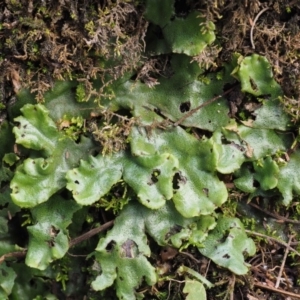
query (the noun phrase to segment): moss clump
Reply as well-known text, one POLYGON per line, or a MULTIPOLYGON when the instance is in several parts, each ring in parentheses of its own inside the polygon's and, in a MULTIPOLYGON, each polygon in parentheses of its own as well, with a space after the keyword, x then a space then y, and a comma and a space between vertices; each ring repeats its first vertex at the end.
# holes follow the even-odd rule
MULTIPOLYGON (((115 80, 127 71, 137 67, 143 48, 143 38, 145 34, 147 23, 142 16, 142 7, 136 4, 136 1, 100 1, 88 0, 81 4, 74 0, 58 2, 53 0, 41 2, 36 0, 30 1, 14 1, 10 0, 1 6, 1 23, 0 48, 2 55, 0 59, 0 66, 4 71, 0 76, 0 81, 5 83, 7 77, 13 81, 12 71, 18 74, 20 85, 29 87, 37 93, 37 98, 41 100, 44 92, 52 86, 54 79, 67 80, 76 77, 84 82, 96 77, 96 75, 101 76, 105 82, 108 74, 115 80), (115 62, 107 65, 99 64, 99 58, 115 62)), ((85 82, 85 88, 89 91, 90 85, 85 82)))

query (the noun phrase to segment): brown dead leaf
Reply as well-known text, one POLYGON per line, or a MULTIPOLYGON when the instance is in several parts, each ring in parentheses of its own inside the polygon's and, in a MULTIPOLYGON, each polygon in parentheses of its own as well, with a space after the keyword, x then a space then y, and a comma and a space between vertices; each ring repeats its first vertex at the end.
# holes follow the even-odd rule
POLYGON ((245 153, 246 157, 251 158, 253 155, 254 150, 247 142, 247 149, 245 153))
POLYGON ((61 120, 59 123, 59 130, 63 130, 61 129, 66 128, 70 127, 71 122, 68 120, 61 120))
POLYGON ((252 129, 253 125, 253 120, 249 119, 251 120, 241 121, 242 124, 248 127, 251 127, 252 129))
POLYGON ((169 246, 164 247, 161 251, 160 254, 160 255, 162 262, 164 262, 168 260, 172 259, 178 254, 178 250, 169 246))
POLYGON ((10 73, 10 77, 13 85, 14 92, 16 93, 20 90, 21 86, 19 73, 14 69, 11 69, 10 73))

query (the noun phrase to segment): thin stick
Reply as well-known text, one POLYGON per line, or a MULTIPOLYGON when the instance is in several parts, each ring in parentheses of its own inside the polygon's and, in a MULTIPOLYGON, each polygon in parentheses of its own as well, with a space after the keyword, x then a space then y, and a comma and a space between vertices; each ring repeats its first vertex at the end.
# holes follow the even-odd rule
POLYGON ((286 247, 284 256, 282 262, 279 273, 277 277, 276 283, 275 286, 276 290, 279 287, 282 275, 286 260, 287 256, 289 252, 289 249, 292 238, 295 236, 293 235, 292 234, 289 238, 288 245, 289 247, 286 247))
POLYGON ((180 252, 179 253, 179 254, 183 254, 189 257, 197 263, 199 263, 200 265, 201 261, 196 259, 193 255, 187 252, 182 252, 184 251, 180 252))
POLYGON ((233 87, 228 90, 220 95, 217 96, 211 99, 206 102, 203 103, 195 108, 191 110, 181 118, 172 125, 175 127, 179 125, 183 122, 189 117, 200 109, 210 104, 227 94, 232 91, 234 87, 233 87))
POLYGON ((233 279, 230 279, 230 300, 234 300, 234 290, 236 279, 235 275, 233 273, 232 277, 233 275, 233 279))
POLYGON ((256 23, 258 19, 263 13, 269 9, 269 7, 265 7, 267 8, 262 9, 256 16, 252 24, 250 32, 250 38, 251 44, 253 49, 255 49, 255 47, 253 39, 253 31, 256 23))
POLYGON ((209 260, 207 266, 204 276, 207 277, 208 271, 210 266, 211 260, 209 260))
MULTIPOLYGON (((114 222, 114 220, 113 220, 104 224, 99 227, 97 227, 73 239, 69 242, 69 248, 70 248, 79 243, 90 238, 95 235, 101 232, 106 230, 112 226, 113 226, 114 222)), ((27 249, 24 251, 20 251, 8 253, 5 254, 0 257, 0 264, 4 262, 7 258, 11 257, 22 258, 26 256, 27 250, 27 249)))
POLYGON ((300 222, 300 221, 289 219, 285 217, 279 216, 273 213, 267 211, 263 209, 257 205, 253 203, 249 203, 251 206, 265 213, 266 214, 271 216, 279 221, 282 221, 287 223, 298 224, 299 226, 300 222))
POLYGON ((95 235, 109 228, 114 225, 114 220, 113 220, 104 224, 99 227, 97 227, 73 239, 69 242, 69 248, 70 248, 79 243, 90 238, 95 235))
POLYGON ((261 289, 266 289, 277 293, 289 296, 293 298, 300 299, 300 295, 298 294, 292 293, 281 289, 277 289, 266 285, 264 285, 260 283, 254 283, 253 285, 256 287, 263 288, 261 289))
POLYGON ((248 230, 245 230, 245 232, 251 235, 253 235, 265 238, 273 241, 284 246, 290 250, 291 251, 292 251, 299 256, 300 256, 300 253, 289 245, 283 241, 277 239, 260 233, 248 230))
POLYGON ((0 257, 0 264, 4 262, 7 258, 11 257, 22 258, 26 256, 27 250, 23 251, 20 251, 8 253, 5 254, 0 257))

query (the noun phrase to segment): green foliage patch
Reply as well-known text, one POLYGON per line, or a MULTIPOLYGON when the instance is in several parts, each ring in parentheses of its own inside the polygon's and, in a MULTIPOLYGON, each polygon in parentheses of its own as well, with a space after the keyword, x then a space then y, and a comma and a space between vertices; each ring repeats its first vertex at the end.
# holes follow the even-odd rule
MULTIPOLYGON (((92 205, 109 193, 113 186, 123 179, 136 195, 120 213, 112 230, 101 240, 96 248, 95 257, 100 267, 101 273, 92 283, 92 288, 97 291, 103 290, 114 284, 119 298, 132 300, 135 288, 145 279, 148 284, 153 285, 157 280, 155 269, 147 259, 151 252, 147 240, 147 233, 160 245, 171 245, 178 248, 196 246, 202 254, 210 258, 219 265, 227 268, 237 274, 246 274, 247 266, 244 262, 244 255, 254 255, 255 249, 253 241, 247 237, 239 220, 215 215, 214 211, 226 201, 228 196, 225 184, 218 178, 217 173, 230 174, 240 169, 246 161, 253 162, 253 173, 235 173, 242 189, 252 192, 245 184, 245 176, 259 181, 263 190, 273 190, 278 184, 278 178, 295 162, 294 158, 281 170, 271 156, 286 149, 288 141, 271 129, 259 129, 236 124, 228 119, 219 118, 218 109, 226 109, 225 99, 222 105, 208 105, 205 109, 214 121, 209 128, 215 130, 211 138, 198 138, 180 126, 174 125, 175 121, 182 116, 180 94, 174 93, 171 99, 172 105, 166 116, 157 113, 155 109, 148 110, 143 107, 159 107, 159 111, 167 111, 163 100, 155 96, 173 87, 180 77, 195 81, 183 89, 182 94, 191 94, 189 99, 196 96, 195 91, 204 86, 211 96, 216 86, 212 83, 204 84, 197 81, 196 75, 200 73, 200 69, 191 77, 191 68, 178 68, 179 75, 175 75, 167 81, 162 79, 159 88, 152 90, 141 83, 126 82, 115 88, 115 98, 109 102, 108 107, 130 108, 133 114, 141 120, 131 128, 127 149, 105 155, 101 153, 95 156, 88 155, 93 145, 87 137, 76 143, 61 130, 49 116, 46 107, 42 105, 27 105, 22 108, 23 115, 14 120, 20 124, 13 130, 18 144, 37 151, 19 165, 11 182, 12 200, 21 207, 32 207, 31 212, 33 225, 27 227, 29 239, 26 261, 27 266, 43 270, 47 268, 52 261, 62 258, 69 249, 67 227, 72 221, 72 214, 83 205, 92 205), (64 187, 70 190, 76 203, 53 195, 64 187), (132 91, 128 99, 118 95, 125 90, 132 91), (178 233, 168 234, 174 226, 182 226, 178 233), (143 89, 143 101, 134 100, 140 95, 143 89), (165 208, 175 206, 165 214, 165 208), (160 214, 165 217, 157 219, 160 214)), ((192 107, 198 106, 208 98, 207 93, 197 95, 198 99, 192 107)), ((279 184, 278 189, 284 192, 285 199, 291 199, 289 189, 279 184)), ((185 124, 193 124, 201 117, 193 115, 185 124)), ((218 82, 219 88, 229 80, 225 75, 223 81, 218 82)), ((186 57, 175 56, 177 65, 181 58, 185 61, 186 57)), ((297 191, 296 187, 289 188, 297 191)), ((194 127, 201 127, 201 123, 194 127)))
POLYGON ((14 128, 14 132, 16 137, 16 142, 27 148, 40 151, 42 157, 34 158, 27 158, 22 165, 19 166, 14 177, 11 182, 12 198, 15 203, 22 207, 33 207, 38 204, 47 201, 51 196, 65 185, 65 175, 68 169, 74 166, 79 159, 85 157, 92 145, 89 139, 83 138, 82 142, 77 144, 58 130, 57 126, 52 119, 48 117, 48 112, 44 106, 39 105, 25 105, 22 109, 23 115, 14 120, 19 122, 19 126, 14 128))
POLYGON ((28 251, 26 257, 26 265, 30 267, 45 270, 52 261, 61 258, 65 255, 69 248, 68 232, 66 229, 72 221, 73 213, 81 207, 72 201, 66 200, 58 196, 54 196, 45 203, 35 206, 31 211, 32 221, 34 225, 27 226, 29 236, 28 251))
POLYGON ((2 264, 0 267, 0 296, 4 299, 6 299, 11 293, 12 289, 14 285, 14 281, 17 275, 12 268, 9 268, 6 264, 2 264))
MULTIPOLYGON (((167 245, 180 252, 186 249, 193 249, 218 265, 238 275, 246 274, 249 266, 245 261, 247 257, 255 254, 255 244, 247 235, 240 220, 222 214, 220 209, 228 199, 229 189, 225 177, 230 175, 237 191, 247 194, 248 198, 259 195, 275 195, 286 205, 290 204, 294 196, 300 194, 300 183, 297 175, 300 169, 300 158, 298 149, 287 159, 293 141, 291 136, 283 133, 290 127, 290 118, 279 105, 279 98, 283 92, 274 79, 270 65, 266 58, 256 54, 245 57, 237 55, 220 69, 208 72, 191 60, 216 40, 214 23, 203 19, 198 12, 190 12, 184 17, 174 16, 174 1, 149 1, 145 2, 145 17, 150 23, 146 38, 153 41, 146 47, 145 57, 168 55, 163 72, 141 77, 141 69, 128 71, 115 81, 112 74, 94 80, 92 87, 102 91, 86 97, 83 80, 58 82, 44 96, 44 104, 27 104, 10 112, 14 120, 14 127, 7 122, 1 123, 0 144, 14 136, 14 142, 20 149, 14 149, 12 142, 7 143, 4 149, 0 149, 0 183, 6 188, 0 195, 0 231, 3 235, 0 241, 1 256, 21 250, 26 254, 25 263, 4 263, 0 265, 0 298, 18 297, 24 290, 33 299, 55 299, 50 290, 42 291, 50 280, 60 282, 61 293, 65 296, 73 296, 81 286, 88 297, 106 297, 113 286, 119 299, 143 299, 142 290, 155 285, 162 279, 154 252, 167 245), (16 218, 17 226, 22 227, 19 215, 23 218, 23 228, 28 236, 17 247, 9 238, 12 229, 9 225, 8 214, 16 218), (104 224, 101 207, 109 210, 108 219, 114 219, 113 227, 88 240, 81 232, 104 224), (237 90, 244 93, 244 104, 256 104, 246 113, 229 111, 234 101, 230 96, 237 90), (86 260, 76 266, 88 279, 77 276, 81 281, 79 285, 67 269, 77 264, 83 252, 86 260), (36 283, 34 291, 27 291, 31 280, 36 283), (161 27, 162 38, 155 37, 156 28, 161 27), (18 272, 28 272, 29 279, 18 276, 18 272), (75 252, 74 256, 67 254, 71 250, 75 252), (149 84, 150 77, 155 84, 149 84)), ((184 277, 186 299, 206 298, 205 288, 211 288, 213 284, 182 262, 176 274, 184 277)), ((32 102, 34 96, 24 89, 17 94, 20 103, 32 102)), ((96 39, 93 22, 84 28, 96 39)), ((100 54, 98 64, 104 59, 100 54)))

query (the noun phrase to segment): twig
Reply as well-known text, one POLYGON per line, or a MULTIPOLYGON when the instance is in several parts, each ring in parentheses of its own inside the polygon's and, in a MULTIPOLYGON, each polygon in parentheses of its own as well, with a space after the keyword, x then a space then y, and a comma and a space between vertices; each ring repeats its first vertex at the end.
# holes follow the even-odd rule
POLYGON ((181 254, 182 254, 187 256, 193 260, 197 263, 199 263, 200 265, 201 261, 196 259, 193 255, 187 252, 182 252, 184 251, 178 253, 181 254))
MULTIPOLYGON (((69 248, 70 248, 79 243, 84 241, 101 232, 104 231, 109 228, 114 224, 114 220, 113 220, 104 224, 99 227, 93 229, 73 239, 69 242, 69 248)), ((21 258, 25 257, 27 252, 27 249, 23 250, 25 251, 20 251, 8 253, 5 254, 0 257, 0 264, 4 262, 6 259, 10 257, 21 258)))
POLYGON ((292 251, 299 256, 300 256, 300 253, 296 250, 294 248, 290 247, 290 245, 286 243, 285 242, 272 237, 270 237, 266 235, 256 232, 248 230, 245 230, 245 232, 251 235, 253 235, 265 238, 269 240, 271 240, 286 247, 287 248, 291 251, 292 251))
POLYGON ((195 108, 191 110, 187 113, 181 118, 172 125, 175 127, 179 125, 183 122, 189 117, 200 109, 210 104, 227 94, 233 90, 235 86, 233 87, 221 94, 203 103, 195 108))
POLYGON ((79 243, 90 238, 95 235, 109 228, 114 224, 114 220, 113 220, 104 224, 99 227, 97 227, 73 239, 69 242, 69 248, 70 248, 79 243))
POLYGON ((236 278, 234 274, 232 274, 233 279, 230 279, 230 300, 234 300, 234 290, 236 279, 236 278))
POLYGON ((280 289, 278 289, 265 285, 264 285, 260 283, 254 283, 253 285, 260 288, 265 289, 278 293, 289 296, 293 298, 300 299, 300 295, 298 294, 297 294, 280 289))
POLYGON ((265 7, 267 8, 262 9, 256 16, 251 26, 250 34, 250 38, 251 44, 253 49, 255 49, 255 47, 253 39, 253 31, 256 23, 258 19, 263 13, 269 9, 269 7, 265 7))
POLYGON ((170 290, 171 292, 171 281, 169 281, 168 288, 168 296, 166 300, 169 300, 169 298, 171 294, 170 290))
POLYGON ((211 261, 212 260, 209 260, 207 266, 204 276, 207 277, 207 276, 209 269, 211 261))
POLYGON ((288 223, 296 224, 300 225, 300 221, 290 219, 280 216, 277 215, 267 211, 267 210, 262 209, 262 208, 257 205, 253 203, 249 203, 251 206, 257 209, 274 218, 280 221, 282 221, 288 223))
POLYGON ((288 245, 289 247, 286 247, 284 256, 282 262, 279 273, 277 277, 276 283, 275 286, 276 290, 279 287, 282 275, 286 260, 287 256, 289 252, 289 249, 292 238, 295 236, 293 235, 292 234, 289 238, 288 245))
POLYGON ((26 256, 27 250, 23 251, 20 251, 8 253, 5 254, 0 257, 0 264, 4 262, 7 258, 11 257, 22 258, 26 256))

